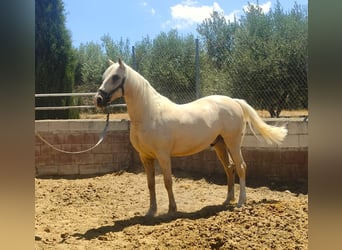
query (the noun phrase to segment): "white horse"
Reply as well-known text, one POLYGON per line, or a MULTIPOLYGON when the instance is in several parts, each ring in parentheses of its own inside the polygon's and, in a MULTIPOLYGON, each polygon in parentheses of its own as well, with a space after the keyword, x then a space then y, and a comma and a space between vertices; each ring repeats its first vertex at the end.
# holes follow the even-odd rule
POLYGON ((266 124, 258 115, 254 109, 243 100, 218 95, 208 96, 183 105, 174 103, 157 92, 146 79, 119 59, 117 64, 110 60, 110 65, 103 74, 103 82, 94 98, 95 106, 103 108, 119 97, 124 97, 131 122, 130 139, 132 144, 139 154, 146 173, 150 197, 150 207, 146 215, 154 215, 157 211, 155 187, 155 176, 154 159, 158 160, 164 179, 164 183, 169 197, 169 213, 175 213, 177 209, 172 188, 171 157, 176 156, 185 156, 197 153, 212 145, 227 175, 228 193, 224 204, 228 204, 234 200, 234 178, 236 170, 240 180, 240 190, 238 206, 243 205, 246 201, 245 179, 246 167, 240 149, 247 122, 259 131, 262 136, 270 143, 274 142, 279 144, 287 134, 287 129, 283 127, 277 127, 266 124))

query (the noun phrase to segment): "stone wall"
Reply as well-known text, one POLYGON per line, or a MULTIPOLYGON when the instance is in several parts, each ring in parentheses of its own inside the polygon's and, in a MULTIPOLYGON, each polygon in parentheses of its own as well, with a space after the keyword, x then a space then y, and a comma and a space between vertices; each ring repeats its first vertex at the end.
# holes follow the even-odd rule
MULTIPOLYGON (((127 121, 110 121, 106 136, 102 143, 94 149, 86 153, 76 154, 69 154, 58 152, 43 142, 36 135, 35 155, 36 165, 36 176, 57 175, 81 175, 100 174, 127 169, 131 166, 133 149, 129 140, 129 132, 128 128, 129 124, 127 121)), ((96 144, 105 125, 105 121, 93 120, 57 120, 55 121, 50 120, 46 121, 36 121, 36 131, 47 141, 58 148, 67 151, 78 151, 87 149, 96 144)))
MULTIPOLYGON (((143 169, 137 153, 132 146, 129 139, 129 121, 110 121, 106 138, 98 147, 88 153, 78 154, 68 154, 57 152, 43 142, 36 136, 36 151, 35 155, 36 163, 36 176, 69 175, 81 175, 100 174, 123 170, 142 171, 143 169)), ((308 173, 308 123, 298 119, 266 119, 267 123, 275 125, 286 124, 289 132, 284 142, 279 146, 267 144, 262 138, 256 138, 248 128, 247 130, 242 147, 242 152, 247 165, 247 179, 261 182, 268 181, 306 181, 308 173)), ((64 150, 77 151, 88 148, 96 143, 106 122, 99 120, 45 120, 36 122, 36 131, 52 144, 64 150)), ((224 171, 214 151, 208 147, 208 149, 192 156, 172 158, 172 168, 192 174, 201 174, 207 176, 225 176, 224 171)))

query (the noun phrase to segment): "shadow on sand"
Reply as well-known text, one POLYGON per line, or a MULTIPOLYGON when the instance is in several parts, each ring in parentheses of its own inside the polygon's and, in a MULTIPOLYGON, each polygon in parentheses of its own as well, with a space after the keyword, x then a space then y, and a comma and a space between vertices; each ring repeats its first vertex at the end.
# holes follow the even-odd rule
POLYGON ((202 218, 208 218, 217 214, 222 211, 233 211, 235 206, 231 205, 227 206, 223 205, 214 205, 210 206, 207 206, 197 211, 193 212, 177 212, 174 214, 164 214, 156 216, 136 216, 127 219, 114 221, 114 225, 100 226, 102 227, 90 229, 83 234, 77 233, 71 235, 79 239, 84 239, 89 240, 93 239, 110 232, 118 232, 128 227, 136 225, 141 225, 150 226, 159 225, 164 223, 168 223, 180 218, 194 220, 202 218))
MULTIPOLYGON (((114 221, 114 225, 101 226, 101 227, 90 229, 83 233, 76 233, 72 235, 74 237, 78 239, 83 239, 90 240, 106 234, 110 232, 119 232, 123 230, 128 227, 136 225, 153 226, 171 222, 178 219, 186 219, 195 220, 203 218, 208 218, 217 214, 222 211, 228 211, 232 212, 236 209, 236 205, 213 205, 204 207, 198 211, 192 212, 177 212, 174 214, 166 214, 155 216, 136 216, 127 219, 114 221)), ((279 202, 275 200, 268 200, 264 199, 258 202, 253 202, 253 205, 262 204, 272 204, 279 202)), ((243 211, 243 207, 238 209, 243 211)))

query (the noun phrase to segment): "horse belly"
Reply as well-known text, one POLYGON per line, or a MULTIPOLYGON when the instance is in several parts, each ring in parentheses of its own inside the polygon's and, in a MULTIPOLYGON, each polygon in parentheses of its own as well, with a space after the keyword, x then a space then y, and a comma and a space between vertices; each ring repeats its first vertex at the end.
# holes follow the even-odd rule
POLYGON ((175 157, 179 157, 192 155, 200 152, 209 147, 210 144, 201 144, 197 145, 192 145, 188 147, 179 146, 173 149, 172 153, 171 151, 171 156, 175 157))
POLYGON ((171 153, 171 156, 186 156, 190 155, 195 154, 208 148, 218 135, 217 133, 208 132, 207 134, 204 130, 203 133, 191 133, 189 130, 189 133, 181 133, 174 137, 171 153))

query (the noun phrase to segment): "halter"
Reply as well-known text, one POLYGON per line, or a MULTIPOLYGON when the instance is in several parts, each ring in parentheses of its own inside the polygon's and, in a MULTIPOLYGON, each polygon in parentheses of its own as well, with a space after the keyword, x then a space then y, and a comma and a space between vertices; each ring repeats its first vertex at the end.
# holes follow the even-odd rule
POLYGON ((119 89, 121 88, 122 94, 123 97, 125 93, 124 89, 124 85, 126 77, 123 77, 121 82, 118 86, 108 93, 106 91, 99 89, 98 91, 103 99, 103 102, 107 104, 109 103, 112 95, 114 93, 119 89))

